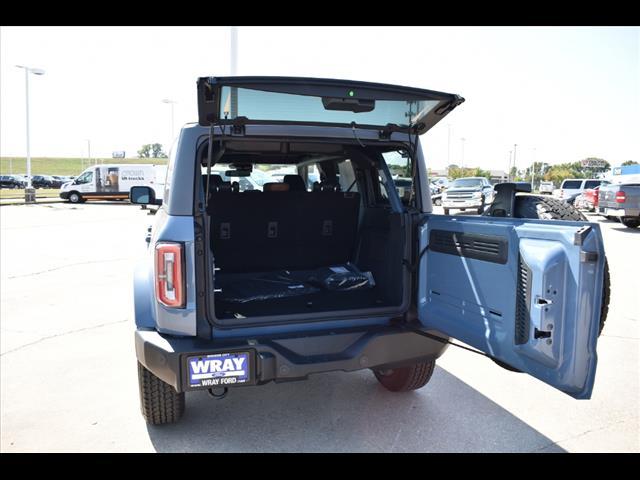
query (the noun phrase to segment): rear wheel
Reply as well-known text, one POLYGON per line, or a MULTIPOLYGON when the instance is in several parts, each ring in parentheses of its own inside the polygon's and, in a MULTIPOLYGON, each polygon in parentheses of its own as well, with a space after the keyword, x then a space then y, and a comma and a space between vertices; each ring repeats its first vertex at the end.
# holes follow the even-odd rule
POLYGON ((141 406, 141 412, 147 423, 157 425, 176 422, 180 419, 184 412, 185 406, 185 393, 179 393, 170 385, 163 381, 148 370, 143 365, 138 362, 138 375, 141 406))
MULTIPOLYGON (((531 195, 521 195, 516 197, 515 202, 514 218, 530 218, 581 221, 588 221, 585 216, 571 205, 551 197, 543 197, 531 195)), ((602 331, 607 317, 610 295, 610 278, 608 262, 605 256, 603 291, 602 296, 599 335, 602 331)))
POLYGON ((622 217, 621 220, 622 224, 629 228, 638 228, 640 225, 640 220, 639 218, 627 217, 622 217))
POLYGON ((435 360, 415 364, 410 366, 391 369, 386 369, 374 370, 374 374, 377 380, 387 389, 394 392, 401 392, 419 389, 428 383, 433 373, 435 366, 435 360))

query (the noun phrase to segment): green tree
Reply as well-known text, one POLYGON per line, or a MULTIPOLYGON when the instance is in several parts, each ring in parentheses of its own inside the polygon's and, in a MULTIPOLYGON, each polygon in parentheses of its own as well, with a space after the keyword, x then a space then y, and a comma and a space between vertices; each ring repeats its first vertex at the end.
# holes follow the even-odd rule
POLYGON ((571 178, 583 178, 577 176, 574 171, 567 167, 559 165, 555 165, 550 168, 544 176, 544 181, 552 181, 555 185, 559 185, 564 179, 571 178))
POLYGON ((620 165, 623 166, 638 165, 638 162, 633 160, 629 160, 624 162, 620 165))
POLYGON ((144 144, 141 148, 137 153, 139 158, 150 158, 151 154, 152 147, 151 144, 144 144))
POLYGON ((151 145, 152 157, 155 158, 165 158, 168 156, 163 152, 162 147, 162 145, 158 143, 155 143, 151 145))
POLYGON ((448 169, 448 174, 449 178, 454 179, 468 177, 484 177, 490 179, 491 175, 489 171, 483 170, 477 167, 471 168, 461 168, 455 165, 450 165, 448 169))

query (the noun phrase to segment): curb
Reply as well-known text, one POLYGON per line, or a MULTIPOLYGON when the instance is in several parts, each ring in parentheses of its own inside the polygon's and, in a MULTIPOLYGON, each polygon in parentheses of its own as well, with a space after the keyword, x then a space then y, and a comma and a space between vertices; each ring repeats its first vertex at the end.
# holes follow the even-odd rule
POLYGON ((33 203, 28 203, 30 204, 25 203, 24 200, 22 200, 18 202, 4 202, 0 201, 0 206, 13 205, 30 205, 45 204, 60 203, 64 203, 64 200, 47 200, 37 201, 33 203))

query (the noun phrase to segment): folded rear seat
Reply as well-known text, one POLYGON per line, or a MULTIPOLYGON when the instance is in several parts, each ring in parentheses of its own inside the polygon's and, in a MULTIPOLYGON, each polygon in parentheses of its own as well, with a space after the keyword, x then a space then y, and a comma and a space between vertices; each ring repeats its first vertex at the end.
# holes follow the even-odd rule
POLYGON ((219 187, 212 192, 207 212, 211 215, 211 237, 216 267, 220 268, 222 272, 252 272, 285 269, 311 269, 324 266, 349 262, 356 241, 359 206, 359 193, 342 193, 329 188, 324 191, 307 192, 301 177, 296 176, 301 181, 293 180, 273 185, 265 184, 262 194, 249 194, 219 187), (299 185, 292 192, 291 183, 299 185))

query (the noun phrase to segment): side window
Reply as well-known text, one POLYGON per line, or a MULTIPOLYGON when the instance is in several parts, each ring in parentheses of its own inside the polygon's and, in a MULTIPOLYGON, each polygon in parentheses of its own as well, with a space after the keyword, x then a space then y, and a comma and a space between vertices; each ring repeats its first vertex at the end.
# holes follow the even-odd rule
POLYGON ((564 189, 580 189, 582 184, 582 180, 565 180, 562 184, 561 188, 564 189))
POLYGON ((165 179, 163 199, 163 204, 168 202, 169 198, 170 188, 170 182, 171 180, 176 158, 176 151, 177 149, 175 143, 170 152, 168 164, 166 171, 166 175, 165 179))
MULTIPOLYGON (((394 185, 402 203, 406 206, 415 205, 415 194, 414 190, 411 159, 403 152, 397 151, 383 153, 383 157, 388 167, 393 179, 394 185)), ((380 187, 382 198, 388 202, 388 194, 380 179, 380 187)))
POLYGON ((79 184, 83 184, 90 183, 92 180, 93 176, 93 172, 89 171, 90 172, 86 172, 79 177, 77 178, 76 183, 79 184))
POLYGON ((346 160, 338 163, 338 179, 342 192, 358 192, 358 186, 356 181, 355 172, 352 164, 350 160, 346 160))

